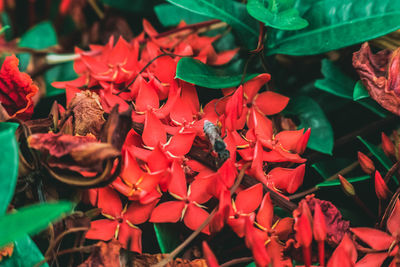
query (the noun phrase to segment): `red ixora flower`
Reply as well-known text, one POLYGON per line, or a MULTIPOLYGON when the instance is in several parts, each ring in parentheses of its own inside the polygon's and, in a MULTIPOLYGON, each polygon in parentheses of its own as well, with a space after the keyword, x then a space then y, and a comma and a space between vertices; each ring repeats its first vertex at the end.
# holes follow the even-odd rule
POLYGON ((0 70, 0 103, 5 109, 10 117, 25 120, 30 119, 33 113, 33 102, 32 98, 38 91, 38 87, 33 82, 31 78, 28 74, 20 72, 18 68, 19 59, 14 55, 6 57, 0 70))
POLYGON ((136 225, 141 224, 147 221, 151 212, 158 201, 158 199, 148 204, 143 205, 138 202, 132 202, 128 205, 123 206, 118 193, 109 187, 105 187, 91 192, 97 192, 97 206, 102 209, 102 215, 108 219, 103 219, 92 221, 90 230, 86 234, 86 239, 94 239, 107 241, 113 238, 117 239, 125 249, 128 249, 140 253, 142 252, 141 237, 142 232, 136 225), (130 248, 127 247, 130 242, 130 248))

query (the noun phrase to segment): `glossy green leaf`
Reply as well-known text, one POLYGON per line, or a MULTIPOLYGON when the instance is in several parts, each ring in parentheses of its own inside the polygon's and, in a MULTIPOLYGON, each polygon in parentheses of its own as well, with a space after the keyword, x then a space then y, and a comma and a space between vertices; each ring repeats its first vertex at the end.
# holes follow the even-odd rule
POLYGON ((188 24, 192 24, 201 22, 212 19, 209 16, 201 15, 171 4, 161 4, 154 7, 154 10, 160 23, 165 27, 174 26, 179 24, 182 20, 188 24))
POLYGON ((248 267, 256 267, 256 266, 255 262, 252 262, 247 265, 245 266, 248 267))
POLYGON ((301 17, 305 19, 309 22, 309 26, 299 31, 292 31, 270 30, 268 36, 268 54, 310 55, 322 53, 370 40, 394 31, 400 28, 400 1, 383 0, 379 1, 373 0, 356 1, 340 0, 296 0, 294 8, 298 10, 301 17))
POLYGON ((4 122, 0 122, 0 158, 3 160, 0 160, 0 216, 5 213, 14 193, 15 188, 18 175, 18 165, 19 161, 18 144, 15 137, 15 132, 18 127, 17 123, 4 122))
POLYGON ((366 147, 372 154, 386 169, 387 170, 389 170, 393 164, 390 159, 386 156, 381 148, 367 141, 361 137, 359 136, 356 137, 366 146, 366 147))
MULTIPOLYGON (((42 261, 44 257, 41 252, 36 245, 29 236, 25 236, 14 243, 14 248, 12 256, 9 258, 0 262, 0 267, 31 267, 42 261)), ((48 267, 48 265, 45 261, 40 267, 48 267)))
POLYGON ((9 243, 22 238, 27 234, 31 235, 39 232, 47 227, 49 223, 61 217, 62 214, 72 210, 72 205, 68 202, 60 202, 56 203, 37 204, 21 208, 17 212, 4 215, 5 216, 0 217, 0 247, 1 247, 9 243))
POLYGON ((368 92, 364 86, 361 81, 357 81, 354 87, 353 96, 353 100, 356 101, 363 99, 368 98, 370 97, 368 92))
MULTIPOLYGON (((226 67, 212 67, 202 63, 198 60, 189 57, 185 57, 180 60, 177 65, 176 77, 187 82, 195 84, 199 86, 215 89, 219 89, 233 87, 239 85, 242 79, 242 74, 236 74, 232 73, 232 68, 226 67)), ((250 80, 259 74, 247 74, 244 81, 250 80)))
POLYGON ((353 94, 353 100, 367 108, 379 116, 383 118, 387 116, 389 112, 383 108, 375 101, 371 98, 370 97, 368 92, 365 88, 361 81, 359 81, 355 84, 353 94))
POLYGON ((51 83, 55 81, 63 81, 72 80, 78 77, 74 70, 73 66, 73 62, 67 62, 69 63, 64 63, 53 67, 47 71, 44 75, 44 77, 46 84, 46 96, 55 96, 63 93, 66 91, 63 89, 59 89, 52 86, 51 83))
POLYGON ((258 34, 258 23, 248 13, 245 4, 231 0, 166 0, 170 3, 198 14, 211 17, 211 18, 218 19, 227 23, 232 27, 239 36, 239 40, 243 42, 248 48, 253 49, 256 47, 258 34))
POLYGON ((324 79, 320 79, 315 81, 315 87, 332 94, 341 97, 348 99, 352 99, 353 97, 354 80, 349 77, 343 73, 341 69, 328 59, 323 59, 321 65, 321 71, 324 76, 324 79))
MULTIPOLYGON (((35 49, 44 49, 57 44, 57 36, 54 28, 49 21, 45 21, 35 25, 35 26, 23 34, 18 44, 19 47, 23 47, 35 49)), ((25 71, 28 65, 31 56, 27 53, 22 53, 18 55, 20 60, 19 67, 21 71, 25 71)))
POLYGON ((307 147, 325 154, 332 154, 333 147, 334 143, 334 139, 332 127, 318 103, 313 100, 312 98, 304 96, 297 97, 290 98, 289 104, 285 110, 285 113, 292 115, 297 116, 301 123, 298 127, 298 129, 306 128, 311 128, 311 133, 309 141, 307 147))
MULTIPOLYGON (((333 180, 325 181, 316 185, 316 187, 326 187, 339 186, 340 184, 340 180, 338 179, 333 180)), ((346 179, 351 183, 362 181, 364 181, 371 178, 370 177, 369 175, 364 175, 366 176, 363 176, 351 178, 346 179)))
POLYGON ((256 19, 262 22, 267 26, 277 29, 282 30, 299 30, 304 28, 308 26, 308 22, 304 19, 299 16, 298 10, 293 8, 294 0, 248 0, 247 5, 247 9, 250 15, 256 19))
POLYGON ((179 232, 179 230, 176 224, 166 223, 154 223, 154 228, 159 246, 162 253, 169 253, 173 251, 176 247, 180 245, 179 232))
POLYGON ((330 177, 349 165, 355 160, 353 159, 334 157, 333 159, 318 162, 311 165, 311 167, 315 169, 324 179, 326 179, 330 177))

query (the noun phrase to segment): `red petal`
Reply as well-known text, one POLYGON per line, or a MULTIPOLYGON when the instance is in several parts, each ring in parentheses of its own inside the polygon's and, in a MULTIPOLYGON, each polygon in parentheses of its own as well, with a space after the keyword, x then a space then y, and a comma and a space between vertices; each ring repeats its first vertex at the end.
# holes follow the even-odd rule
POLYGON ((156 207, 154 209, 152 213, 149 221, 155 223, 166 222, 170 222, 174 223, 179 221, 182 215, 182 212, 186 204, 182 201, 168 201, 170 202, 166 202, 162 203, 156 207))
POLYGON ((235 201, 236 208, 239 214, 240 213, 248 214, 250 213, 257 209, 260 204, 261 201, 263 196, 263 187, 261 183, 259 183, 238 193, 236 198, 235 201))
POLYGON ((240 216, 237 218, 229 218, 227 222, 228 224, 231 228, 238 236, 238 237, 243 238, 245 235, 245 229, 246 217, 248 216, 240 216))
POLYGON ((387 229, 392 235, 393 236, 397 236, 400 232, 400 202, 398 198, 396 199, 396 203, 392 212, 387 222, 387 229))
POLYGON ((153 108, 158 108, 159 106, 159 98, 154 88, 144 81, 141 86, 138 93, 135 104, 135 109, 138 111, 143 112, 153 108))
POLYGON ((224 162, 224 163, 217 171, 220 176, 221 179, 226 186, 228 188, 229 188, 233 185, 235 180, 237 176, 237 170, 235 166, 235 163, 231 160, 233 159, 229 159, 224 162))
POLYGON ((166 132, 165 128, 159 119, 154 115, 152 111, 147 111, 145 121, 142 138, 145 145, 151 147, 156 147, 159 143, 164 144, 166 141, 167 135, 166 137, 166 132))
POLYGON ((183 102, 183 101, 180 97, 178 98, 177 98, 175 103, 170 112, 170 117, 173 122, 178 125, 181 125, 185 123, 189 123, 193 121, 193 116, 189 103, 183 102))
POLYGON ((92 221, 90 225, 90 230, 86 233, 85 238, 90 239, 94 239, 107 241, 114 237, 118 223, 119 222, 106 219, 104 219, 100 220, 92 221))
POLYGON ((389 194, 390 194, 390 191, 382 177, 378 170, 375 173, 375 191, 378 198, 379 199, 383 200, 387 199, 389 194))
POLYGON ((204 240, 202 243, 203 251, 203 253, 207 263, 207 266, 212 267, 218 267, 221 265, 219 265, 217 260, 214 254, 208 245, 204 240))
POLYGON ((212 196, 210 188, 215 185, 214 179, 210 178, 196 178, 190 185, 190 193, 189 198, 191 201, 195 201, 196 203, 201 204, 207 202, 212 196))
MULTIPOLYGON (((187 206, 187 209, 184 218, 184 222, 187 227, 192 230, 194 230, 198 229, 201 225, 207 218, 209 215, 206 211, 199 207, 191 203, 187 206)), ((206 234, 210 234, 209 230, 209 226, 208 225, 201 231, 206 234)))
POLYGON ((165 148, 165 150, 178 157, 186 155, 190 150, 192 146, 194 139, 197 135, 193 132, 180 133, 179 131, 179 133, 171 137, 164 148, 165 148))
POLYGON ((263 227, 267 229, 271 229, 273 216, 273 207, 272 202, 270 197, 270 193, 266 193, 262 201, 261 205, 256 217, 257 223, 261 225, 263 227))
POLYGON ((179 160, 174 160, 172 164, 171 171, 171 179, 170 183, 168 187, 168 191, 172 194, 176 195, 184 199, 187 197, 187 184, 185 174, 183 170, 179 160))
POLYGON ((126 61, 127 55, 129 54, 130 50, 130 44, 127 43, 122 36, 120 36, 115 46, 111 51, 111 52, 109 56, 109 63, 113 65, 121 64, 122 62, 126 61))
POLYGON ((263 150, 261 146, 261 143, 257 141, 255 146, 253 159, 250 170, 250 173, 261 182, 265 184, 266 182, 266 177, 263 170, 263 150))
POLYGON ((103 187, 105 188, 100 188, 98 192, 98 207, 102 209, 102 214, 110 215, 114 217, 120 216, 120 215, 122 211, 122 204, 119 196, 117 192, 111 188, 109 187, 103 187))
POLYGON ((367 254, 360 260, 356 263, 355 267, 381 267, 384 261, 387 257, 388 256, 387 253, 371 253, 367 254))
POLYGON ((142 253, 142 245, 141 241, 142 235, 142 231, 138 228, 132 227, 125 223, 121 223, 118 236, 118 240, 121 244, 123 248, 140 253, 142 253), (128 249, 128 247, 129 242, 130 243, 130 247, 128 249))
POLYGON ((218 53, 216 59, 210 62, 208 62, 208 64, 213 65, 222 65, 228 63, 237 53, 239 49, 240 48, 236 48, 236 49, 225 51, 218 53))
POLYGON ((338 247, 336 248, 332 255, 327 264, 327 267, 350 267, 354 266, 355 263, 357 258, 357 252, 353 242, 348 236, 346 233, 338 247))
POLYGON ((245 83, 243 86, 244 88, 244 92, 245 96, 248 100, 248 102, 251 102, 255 96, 262 86, 270 80, 270 75, 265 73, 266 74, 261 74, 245 83))
POLYGON ((321 242, 325 241, 327 233, 326 226, 326 221, 325 216, 322 212, 319 202, 316 202, 314 208, 313 228, 313 231, 314 239, 321 242))
POLYGON ((291 194, 293 193, 302 185, 305 171, 305 164, 301 164, 303 165, 300 165, 294 169, 290 169, 278 167, 271 170, 268 174, 269 181, 274 183, 274 185, 278 188, 286 191, 291 194))
POLYGON ((351 228, 350 230, 360 239, 367 244, 372 248, 378 250, 387 250, 390 246, 393 241, 394 241, 393 237, 386 233, 382 231, 372 228, 362 227, 359 227, 355 228, 351 228))
POLYGON ((123 180, 131 184, 135 184, 140 177, 143 173, 143 172, 140 168, 135 158, 129 150, 125 150, 123 154, 124 156, 124 160, 123 169, 121 175, 120 175, 123 180))
POLYGON ((273 133, 272 124, 271 120, 264 116, 253 108, 251 108, 251 118, 248 122, 248 125, 249 129, 254 129, 255 134, 257 138, 263 145, 267 147, 272 148, 270 144, 273 133))
POLYGON ((147 163, 149 168, 151 172, 155 172, 164 171, 168 169, 170 164, 170 162, 158 144, 155 148, 147 158, 147 163))
POLYGON ((147 221, 154 208, 155 205, 157 204, 158 200, 156 200, 148 204, 142 204, 136 201, 131 202, 128 207, 125 214, 124 213, 123 218, 130 222, 130 223, 135 225, 140 224, 141 224, 147 221))
POLYGON ((274 140, 279 143, 281 144, 284 149, 292 152, 296 152, 296 149, 299 143, 303 136, 303 130, 299 130, 295 131, 284 131, 280 132, 275 136, 274 140))
POLYGON ((257 95, 253 102, 256 107, 265 115, 272 115, 281 112, 287 105, 289 101, 289 98, 287 97, 271 91, 267 91, 261 93, 257 95))
POLYGON ((181 92, 182 92, 181 95, 183 102, 188 103, 191 108, 193 114, 199 113, 200 107, 199 101, 196 89, 194 85, 183 81, 180 81, 181 87, 182 87, 181 92))

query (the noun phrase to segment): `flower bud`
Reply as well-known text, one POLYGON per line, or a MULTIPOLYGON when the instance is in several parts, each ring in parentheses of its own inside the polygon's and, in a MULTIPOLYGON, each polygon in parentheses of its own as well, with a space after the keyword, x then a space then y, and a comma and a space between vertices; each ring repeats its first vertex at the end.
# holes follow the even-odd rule
POLYGON ((390 157, 395 156, 395 147, 393 143, 389 138, 383 131, 382 134, 382 148, 386 156, 390 157))
POLYGON ((375 173, 375 191, 378 198, 378 199, 382 200, 387 199, 388 195, 391 193, 381 175, 377 170, 375 173))
POLYGON ((360 165, 362 169, 366 174, 370 175, 375 171, 375 167, 373 161, 367 156, 363 153, 362 152, 358 152, 358 160, 360 165))
POLYGON ((338 175, 343 191, 349 196, 354 196, 356 195, 355 190, 352 184, 346 180, 343 176, 339 175, 338 175))

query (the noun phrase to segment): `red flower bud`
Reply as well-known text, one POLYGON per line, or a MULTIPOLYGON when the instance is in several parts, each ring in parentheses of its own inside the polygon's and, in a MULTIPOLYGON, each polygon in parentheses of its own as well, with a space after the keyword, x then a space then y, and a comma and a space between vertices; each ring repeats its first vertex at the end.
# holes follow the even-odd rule
POLYGON ((356 195, 355 190, 352 184, 346 180, 343 176, 339 175, 338 175, 343 191, 349 196, 354 196, 356 195))
POLYGON ((382 134, 382 148, 387 157, 395 156, 395 147, 393 143, 389 138, 383 131, 382 134))
POLYGON ((387 199, 388 195, 389 194, 391 193, 381 175, 377 170, 375 173, 375 188, 376 194, 378 198, 379 199, 384 200, 382 199, 387 199))
POLYGON ((307 145, 311 132, 311 128, 308 128, 301 138, 297 145, 296 150, 299 155, 303 153, 304 153, 305 149, 306 149, 307 145))
POLYGON ((362 152, 358 152, 358 160, 360 165, 362 169, 365 173, 370 175, 375 171, 375 167, 373 161, 367 156, 363 153, 362 152))
POLYGON ((325 216, 322 212, 320 205, 317 201, 315 204, 314 210, 313 231, 314 238, 318 243, 318 252, 319 256, 320 266, 324 266, 325 259, 324 242, 326 238, 327 233, 326 226, 325 216))
POLYGON ((211 267, 218 267, 220 266, 214 254, 208 245, 204 240, 202 244, 204 256, 206 260, 208 266, 211 267))

